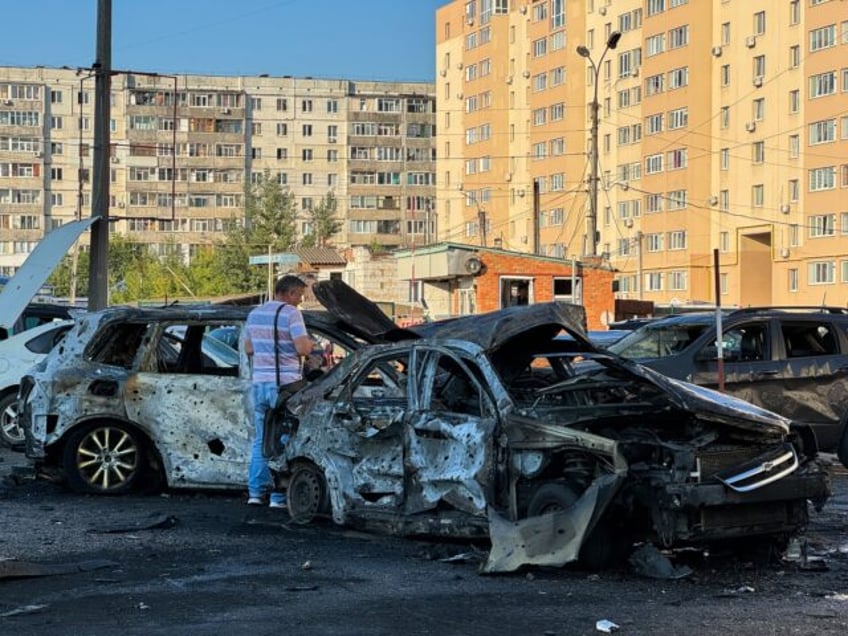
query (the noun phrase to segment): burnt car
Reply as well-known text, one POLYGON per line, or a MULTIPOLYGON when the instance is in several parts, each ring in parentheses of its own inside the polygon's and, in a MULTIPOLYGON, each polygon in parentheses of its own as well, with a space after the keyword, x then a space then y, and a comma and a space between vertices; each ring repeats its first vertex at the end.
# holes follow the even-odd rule
MULTIPOLYGON (((559 566, 577 560, 597 568, 624 557, 634 542, 651 541, 662 546, 700 545, 747 536, 783 542, 806 525, 809 501, 820 507, 829 495, 828 472, 815 457, 815 441, 809 429, 749 403, 665 376, 596 349, 583 334, 583 308, 552 303, 519 307, 422 327, 409 340, 359 348, 323 377, 289 399, 287 406, 292 434, 279 460, 289 468, 288 500, 292 519, 303 524, 329 516, 335 523, 396 534, 490 538, 492 546, 483 572, 511 571, 528 564, 559 566), (578 344, 581 362, 574 362, 574 342, 563 352, 553 351, 556 336, 564 331, 578 344)), ((333 303, 319 283, 314 291, 327 308, 333 303)))
MULTIPOLYGON (((51 472, 81 493, 114 494, 161 488, 244 488, 254 425, 245 412, 250 393, 250 365, 239 341, 235 350, 217 337, 222 331, 239 332, 245 322, 249 307, 207 306, 160 309, 117 307, 80 316, 62 341, 21 382, 18 401, 27 457, 33 459, 39 472, 51 472)), ((342 351, 358 346, 358 342, 331 317, 322 312, 304 312, 309 331, 336 344, 342 351)))

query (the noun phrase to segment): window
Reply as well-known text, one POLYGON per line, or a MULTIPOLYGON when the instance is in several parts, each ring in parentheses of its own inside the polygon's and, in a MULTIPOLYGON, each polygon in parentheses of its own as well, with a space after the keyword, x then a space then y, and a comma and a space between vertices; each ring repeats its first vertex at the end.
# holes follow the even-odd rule
POLYGON ((752 114, 755 121, 763 121, 765 114, 765 98, 758 98, 753 100, 752 104, 753 110, 752 114))
POLYGON ((502 277, 500 285, 500 304, 501 308, 505 308, 513 306, 526 305, 530 304, 535 301, 533 298, 532 279, 524 278, 502 277))
POLYGON ((653 272, 645 274, 645 291, 661 291, 663 288, 663 274, 658 272, 653 272))
POLYGON ((812 145, 836 141, 836 119, 829 119, 815 122, 809 125, 809 144, 812 145))
POLYGON ((719 234, 719 250, 722 252, 728 252, 730 248, 729 245, 729 231, 721 231, 719 234))
POLYGON ((551 28, 554 29, 562 27, 565 25, 565 0, 551 0, 551 28))
POLYGON ((790 292, 797 292, 798 290, 799 279, 798 270, 793 268, 788 270, 788 288, 790 292))
POLYGON ((729 86, 731 81, 730 64, 724 64, 721 66, 720 77, 721 86, 729 86))
POLYGON ((730 161, 729 148, 720 148, 720 169, 724 171, 729 170, 730 165, 730 161))
POLYGON ((276 103, 276 107, 277 111, 284 112, 288 110, 288 100, 285 98, 277 98, 276 103))
POLYGON ((646 78, 645 87, 646 95, 651 96, 664 92, 665 76, 662 74, 658 74, 646 78))
POLYGON ((800 92, 797 88, 789 92, 789 111, 791 114, 795 114, 799 112, 800 104, 800 92))
POLYGON ((835 189, 836 173, 835 165, 826 167, 816 168, 809 171, 809 191, 817 191, 835 189))
POLYGON ((646 12, 648 16, 652 16, 665 11, 665 6, 666 0, 647 0, 646 12))
POLYGON ((547 38, 541 38, 533 41, 533 56, 537 58, 546 55, 547 51, 547 38))
POLYGON ((678 230, 676 231, 672 231, 668 233, 668 250, 685 250, 687 242, 686 230, 678 230))
POLYGON ((754 184, 751 189, 752 193, 752 205, 755 207, 762 207, 764 204, 764 184, 754 184))
POLYGON ((800 64, 800 45, 794 45, 790 46, 789 53, 789 62, 790 68, 798 68, 800 64))
POLYGON ((814 52, 823 49, 832 47, 836 45, 836 24, 832 24, 827 26, 811 30, 809 34, 809 48, 810 52, 814 52))
POLYGON ((659 113, 650 116, 646 118, 646 134, 655 134, 663 131, 663 114, 659 113))
POLYGON ((831 284, 835 282, 835 261, 814 261, 809 264, 809 284, 813 285, 826 284, 831 284))
POLYGON ((667 154, 667 170, 674 170, 686 168, 688 163, 688 152, 686 148, 671 150, 667 154))
POLYGON ((765 76, 766 68, 766 59, 765 55, 758 55, 753 58, 753 76, 756 78, 762 78, 765 76))
POLYGON ((759 11, 754 14, 754 31, 755 35, 761 35, 765 34, 766 30, 766 11, 759 11))
POLYGON ((758 164, 762 164, 765 160, 764 154, 765 150, 765 145, 764 141, 757 141, 752 144, 752 162, 758 164))
POLYGON ((820 215, 811 215, 809 218, 809 234, 810 238, 816 238, 834 236, 836 233, 836 214, 822 214, 820 215))
POLYGON ((303 99, 301 105, 301 111, 304 112, 312 112, 313 110, 313 103, 311 99, 303 99))
POLYGON ((687 205, 687 190, 674 190, 667 193, 668 209, 670 211, 685 209, 687 205))
POLYGON ((810 76, 809 81, 809 98, 815 98, 836 93, 836 74, 834 70, 810 76))
POLYGON ((656 35, 648 37, 645 42, 646 46, 646 56, 649 57, 662 53, 665 49, 665 33, 661 33, 656 35))
POLYGON ((669 31, 669 48, 672 49, 679 48, 687 45, 689 41, 689 25, 685 25, 673 29, 669 31))
POLYGON ((663 250, 664 238, 664 233, 650 233, 645 235, 646 244, 646 248, 648 252, 657 252, 663 250))
POLYGON ((647 156, 645 160, 645 174, 655 174, 663 171, 663 153, 658 153, 656 154, 647 156))

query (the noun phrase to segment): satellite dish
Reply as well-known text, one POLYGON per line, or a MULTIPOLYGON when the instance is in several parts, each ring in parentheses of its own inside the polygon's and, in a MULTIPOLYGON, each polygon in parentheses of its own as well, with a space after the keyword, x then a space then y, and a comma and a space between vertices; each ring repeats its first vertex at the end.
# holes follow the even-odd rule
POLYGON ((479 258, 475 257, 469 257, 465 262, 466 271, 472 275, 477 275, 481 273, 483 267, 483 263, 479 258))

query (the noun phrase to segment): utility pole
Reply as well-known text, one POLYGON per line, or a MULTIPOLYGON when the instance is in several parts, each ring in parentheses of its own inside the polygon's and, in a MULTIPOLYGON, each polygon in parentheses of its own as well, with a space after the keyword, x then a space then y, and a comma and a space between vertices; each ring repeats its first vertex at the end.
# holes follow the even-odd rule
POLYGON ((92 225, 91 234, 88 309, 94 311, 105 308, 108 303, 109 198, 110 107, 111 67, 111 0, 98 0, 96 61, 92 67, 95 75, 95 96, 92 195, 92 217, 97 217, 98 221, 92 225))
POLYGON ((599 164, 599 113, 598 88, 601 65, 608 51, 616 48, 622 34, 617 31, 613 31, 608 38, 603 52, 597 64, 592 60, 589 49, 585 46, 581 45, 577 47, 577 52, 580 56, 588 59, 592 69, 594 78, 593 85, 593 99, 591 103, 591 140, 592 144, 591 153, 590 203, 586 218, 586 228, 587 238, 584 249, 584 255, 593 256, 597 255, 597 223, 599 164))

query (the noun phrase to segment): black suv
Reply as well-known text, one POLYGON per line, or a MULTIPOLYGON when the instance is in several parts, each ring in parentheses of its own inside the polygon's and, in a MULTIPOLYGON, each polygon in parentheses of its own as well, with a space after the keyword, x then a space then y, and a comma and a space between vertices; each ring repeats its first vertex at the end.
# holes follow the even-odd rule
MULTIPOLYGON (((725 392, 773 411, 793 420, 810 424, 816 433, 820 450, 836 452, 842 464, 848 466, 848 438, 845 431, 848 412, 848 310, 834 307, 753 307, 722 313, 722 355, 724 363, 725 392)), ((666 375, 713 388, 718 388, 718 342, 716 336, 716 314, 711 312, 674 315, 645 325, 608 347, 609 352, 637 361, 666 375)))

